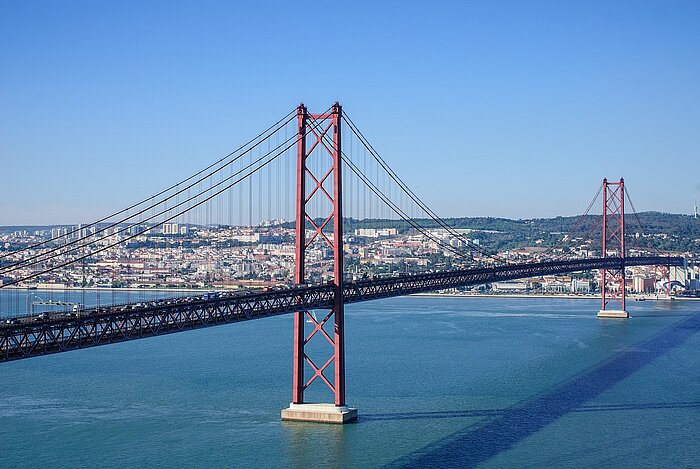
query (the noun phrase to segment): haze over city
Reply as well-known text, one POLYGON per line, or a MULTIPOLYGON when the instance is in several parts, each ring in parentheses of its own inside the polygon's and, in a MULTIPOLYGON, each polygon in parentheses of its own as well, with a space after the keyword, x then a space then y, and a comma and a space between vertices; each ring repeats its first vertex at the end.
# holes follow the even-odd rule
POLYGON ((698 123, 700 118, 699 4, 695 2, 445 2, 429 7, 423 2, 356 2, 308 8, 289 3, 75 2, 0 2, 0 160, 4 177, 0 189, 0 225, 77 223, 94 220, 191 174, 224 155, 303 101, 311 110, 320 112, 338 99, 393 168, 441 216, 545 217, 581 214, 603 178, 625 177, 638 209, 692 214, 693 199, 700 196, 698 123))

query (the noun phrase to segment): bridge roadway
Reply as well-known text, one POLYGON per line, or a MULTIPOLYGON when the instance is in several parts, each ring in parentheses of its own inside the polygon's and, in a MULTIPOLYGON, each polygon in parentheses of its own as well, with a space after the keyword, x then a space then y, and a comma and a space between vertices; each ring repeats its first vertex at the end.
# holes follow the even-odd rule
MULTIPOLYGON (((84 309, 77 313, 69 312, 19 317, 4 320, 0 328, 0 361, 7 361, 178 332, 200 328, 318 308, 331 308, 334 296, 334 285, 304 285, 258 292, 208 294, 182 298, 84 309)), ((354 303, 430 291, 509 280, 603 268, 618 269, 622 267, 622 260, 616 257, 553 261, 405 275, 347 282, 344 288, 345 303, 354 303)), ((625 266, 658 265, 683 265, 683 257, 629 257, 625 259, 625 266)))

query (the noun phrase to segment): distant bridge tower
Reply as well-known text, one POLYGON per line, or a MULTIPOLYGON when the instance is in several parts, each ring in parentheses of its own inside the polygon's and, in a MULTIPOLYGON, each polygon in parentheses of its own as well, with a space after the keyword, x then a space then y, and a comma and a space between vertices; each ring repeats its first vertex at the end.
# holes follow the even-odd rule
POLYGON ((609 182, 604 178, 603 183, 603 202, 602 251, 602 257, 608 257, 608 252, 614 252, 614 256, 622 259, 621 269, 601 269, 602 307, 597 316, 603 318, 628 318, 625 301, 626 297, 625 284, 625 217, 624 202, 625 196, 624 181, 622 177, 619 182, 609 182), (616 305, 618 309, 611 308, 616 305))
POLYGON ((345 399, 344 314, 343 281, 341 139, 342 109, 337 101, 328 113, 320 114, 308 114, 306 107, 302 104, 297 108, 298 126, 296 216, 296 257, 295 284, 303 284, 306 280, 306 252, 313 242, 319 242, 329 247, 333 255, 333 271, 334 305, 331 310, 317 316, 307 311, 295 312, 294 325, 293 397, 290 407, 282 411, 282 420, 310 421, 332 423, 344 423, 354 421, 357 417, 357 409, 347 407, 345 399), (305 391, 315 381, 321 381, 334 395, 334 404, 308 403, 305 399, 305 391), (308 345, 311 341, 330 344, 332 351, 329 358, 314 362, 307 350, 319 351, 319 344, 308 345), (307 365, 311 372, 311 377, 304 376, 307 365), (329 378, 326 374, 332 368, 333 376, 329 378), (311 212, 314 207, 323 213, 311 212), (333 324, 331 331, 324 326, 333 324), (307 323, 312 326, 307 334, 307 323), (311 228, 307 237, 307 225, 311 228), (313 152, 314 162, 310 161, 313 152))

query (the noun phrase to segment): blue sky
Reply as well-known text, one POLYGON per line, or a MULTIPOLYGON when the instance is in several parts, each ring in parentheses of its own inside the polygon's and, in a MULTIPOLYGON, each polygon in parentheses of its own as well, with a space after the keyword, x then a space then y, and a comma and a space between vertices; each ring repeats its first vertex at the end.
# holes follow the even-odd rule
POLYGON ((0 225, 91 221, 191 174, 241 144, 304 100, 311 110, 323 110, 338 99, 383 156, 420 196, 442 216, 544 217, 582 213, 603 178, 625 178, 637 209, 690 213, 694 198, 700 196, 700 1, 473 2, 340 2, 14 1, 0 1, 0 225))

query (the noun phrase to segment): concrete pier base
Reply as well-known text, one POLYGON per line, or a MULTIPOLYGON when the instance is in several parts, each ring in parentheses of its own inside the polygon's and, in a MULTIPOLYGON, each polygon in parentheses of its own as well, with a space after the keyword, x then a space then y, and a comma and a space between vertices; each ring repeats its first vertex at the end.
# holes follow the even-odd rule
POLYGON ((351 408, 347 406, 336 406, 332 404, 297 404, 291 403, 289 407, 281 411, 281 417, 283 421, 297 421, 338 424, 343 424, 352 422, 357 419, 358 412, 356 408, 351 408))
POLYGON ((627 311, 623 310, 600 310, 597 315, 598 318, 629 318, 629 315, 627 311))

